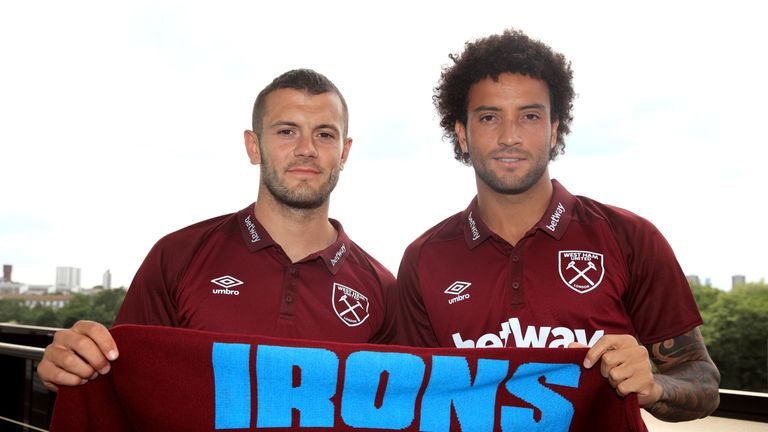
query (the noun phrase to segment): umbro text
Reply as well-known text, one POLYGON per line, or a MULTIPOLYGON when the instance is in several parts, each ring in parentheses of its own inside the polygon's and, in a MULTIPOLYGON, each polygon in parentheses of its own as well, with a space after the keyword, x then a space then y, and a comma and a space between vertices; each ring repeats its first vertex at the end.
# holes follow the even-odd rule
POLYGON ((237 290, 231 290, 227 288, 221 288, 219 289, 215 288, 211 290, 213 294, 232 295, 238 296, 241 293, 237 290))
POLYGON ((459 295, 448 300, 449 305, 450 304, 453 304, 460 301, 467 299, 470 297, 470 294, 469 293, 465 294, 459 295))

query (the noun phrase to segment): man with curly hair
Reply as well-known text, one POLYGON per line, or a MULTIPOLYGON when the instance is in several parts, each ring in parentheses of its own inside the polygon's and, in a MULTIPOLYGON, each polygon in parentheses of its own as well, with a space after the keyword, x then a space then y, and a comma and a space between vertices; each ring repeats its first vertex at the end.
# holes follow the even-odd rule
POLYGON ((569 193, 561 184, 549 177, 548 164, 564 151, 565 137, 570 131, 574 93, 571 66, 564 56, 519 31, 510 30, 466 44, 464 52, 449 57, 454 63, 444 69, 433 97, 445 136, 453 145, 456 159, 474 168, 478 193, 467 208, 425 232, 406 249, 398 274, 400 313, 399 332, 404 343, 420 346, 471 347, 589 347, 583 364, 587 369, 597 365, 620 396, 636 393, 640 405, 660 419, 671 421, 689 420, 709 415, 718 405, 719 372, 710 358, 698 327, 702 321, 686 279, 667 241, 650 222, 628 211, 569 193))

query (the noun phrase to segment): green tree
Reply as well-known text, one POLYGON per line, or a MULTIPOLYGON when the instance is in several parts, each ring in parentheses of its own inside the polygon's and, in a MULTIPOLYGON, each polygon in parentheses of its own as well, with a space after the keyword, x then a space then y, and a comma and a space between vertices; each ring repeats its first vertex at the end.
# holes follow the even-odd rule
POLYGON ((91 296, 79 293, 74 295, 63 307, 58 310, 59 319, 62 327, 67 328, 72 326, 77 321, 81 319, 90 319, 92 314, 93 304, 91 296))
POLYGON ((43 306, 39 304, 29 310, 28 318, 26 324, 50 327, 60 327, 59 316, 53 308, 49 306, 43 306))
POLYGON ((104 290, 92 295, 77 293, 61 309, 54 309, 48 306, 37 305, 31 308, 27 307, 24 303, 18 300, 4 299, 0 301, 0 322, 8 322, 32 325, 69 328, 77 321, 85 319, 99 322, 107 326, 111 326, 127 292, 124 288, 110 290, 104 290))
POLYGON ((121 288, 119 289, 105 290, 95 295, 93 300, 94 304, 94 308, 101 310, 102 316, 92 319, 101 323, 107 326, 111 325, 121 306, 127 291, 121 288))
POLYGON ((0 322, 21 323, 26 323, 27 319, 28 309, 21 301, 12 299, 2 299, 0 302, 0 322))
POLYGON ((712 306, 724 292, 717 288, 707 285, 691 284, 691 289, 700 312, 703 314, 710 310, 712 306))
POLYGON ((108 326, 112 324, 125 296, 126 290, 122 289, 117 289, 113 290, 104 290, 94 295, 75 294, 71 300, 63 307, 58 312, 60 322, 62 327, 71 327, 76 321, 85 319, 95 321, 108 326))
POLYGON ((768 372, 766 368, 768 361, 768 285, 761 283, 751 283, 717 295, 717 299, 703 312, 705 324, 702 330, 711 355, 721 373, 721 388, 737 389, 764 392, 768 391, 768 372))

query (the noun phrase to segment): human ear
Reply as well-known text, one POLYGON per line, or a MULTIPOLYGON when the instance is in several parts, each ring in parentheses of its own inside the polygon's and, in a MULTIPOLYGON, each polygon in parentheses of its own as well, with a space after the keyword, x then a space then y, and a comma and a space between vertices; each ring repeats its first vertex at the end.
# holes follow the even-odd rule
POLYGON ((259 139, 255 132, 250 130, 244 130, 244 141, 247 153, 249 157, 251 164, 256 165, 260 164, 261 160, 259 144, 259 139))
POLYGON ((454 130, 459 142, 460 147, 463 153, 468 153, 468 150, 466 134, 466 127, 461 121, 457 120, 454 126, 454 130))
POLYGON ((348 137, 344 139, 341 157, 340 164, 340 169, 343 170, 351 148, 353 140, 351 137, 348 137))

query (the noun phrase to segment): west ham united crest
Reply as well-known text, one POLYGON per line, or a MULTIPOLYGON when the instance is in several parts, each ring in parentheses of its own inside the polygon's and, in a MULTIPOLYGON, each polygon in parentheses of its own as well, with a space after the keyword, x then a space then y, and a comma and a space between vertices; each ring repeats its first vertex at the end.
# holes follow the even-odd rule
POLYGON ((369 316, 368 310, 369 304, 367 297, 353 289, 337 283, 334 283, 333 287, 332 300, 333 307, 336 314, 347 326, 354 327, 363 323, 369 316))
POLYGON ((587 251, 569 250, 571 251, 559 251, 559 273, 562 280, 568 287, 579 293, 586 293, 596 288, 601 282, 604 276, 603 254, 587 251))

